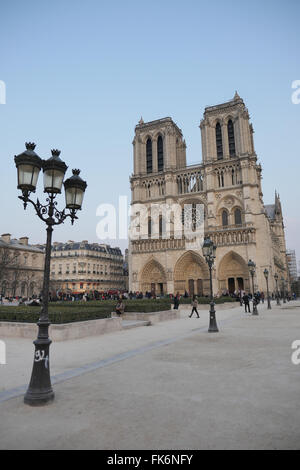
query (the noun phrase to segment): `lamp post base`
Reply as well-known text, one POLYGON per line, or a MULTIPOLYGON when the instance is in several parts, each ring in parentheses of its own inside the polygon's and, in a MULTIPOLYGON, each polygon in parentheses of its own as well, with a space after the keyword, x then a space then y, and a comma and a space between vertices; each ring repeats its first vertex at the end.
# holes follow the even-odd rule
POLYGON ((269 295, 268 298, 268 307, 266 308, 271 309, 271 303, 269 295))
POLYGON ((39 334, 37 340, 34 341, 35 348, 34 361, 30 383, 24 398, 24 403, 33 406, 39 406, 44 405, 53 400, 55 396, 51 385, 49 357, 49 348, 52 341, 48 337, 48 330, 49 322, 38 322, 39 330, 39 334))
POLYGON ((24 397, 24 403, 31 406, 42 406, 47 404, 53 401, 55 397, 55 395, 52 389, 45 391, 36 391, 32 392, 29 388, 24 397))
POLYGON ((258 314, 257 305, 255 299, 253 302, 253 311, 252 315, 257 316, 258 314))
POLYGON ((210 316, 210 320, 208 332, 212 333, 217 332, 219 332, 217 325, 216 319, 214 306, 214 302, 211 302, 210 305, 210 310, 209 312, 210 316))

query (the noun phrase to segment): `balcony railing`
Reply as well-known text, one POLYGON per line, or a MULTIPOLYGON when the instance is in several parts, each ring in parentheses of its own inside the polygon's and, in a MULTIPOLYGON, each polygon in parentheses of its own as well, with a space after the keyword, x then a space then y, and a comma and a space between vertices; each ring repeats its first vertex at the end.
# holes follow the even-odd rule
POLYGON ((245 244, 256 243, 256 230, 250 222, 245 224, 237 225, 231 225, 212 228, 205 233, 210 236, 216 246, 225 246, 245 244))
POLYGON ((185 239, 182 238, 178 239, 171 238, 169 239, 154 239, 132 240, 132 252, 135 253, 147 252, 156 251, 162 251, 168 249, 170 250, 175 249, 185 249, 185 239))
MULTIPOLYGON (((238 225, 233 225, 211 228, 209 230, 205 230, 205 234, 211 237, 216 246, 226 246, 256 243, 256 230, 250 222, 246 224, 238 225)), ((131 241, 132 247, 132 253, 137 253, 170 250, 179 250, 186 249, 188 243, 193 241, 191 240, 186 240, 184 236, 182 238, 154 239, 147 239, 133 240, 131 241)))

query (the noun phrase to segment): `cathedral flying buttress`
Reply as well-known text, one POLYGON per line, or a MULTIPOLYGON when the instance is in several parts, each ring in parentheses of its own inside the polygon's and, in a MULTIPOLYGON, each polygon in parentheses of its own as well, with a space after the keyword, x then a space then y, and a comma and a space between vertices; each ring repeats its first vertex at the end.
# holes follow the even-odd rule
POLYGON ((203 206, 203 225, 205 235, 209 235, 217 247, 213 276, 214 295, 242 290, 251 291, 249 273, 247 264, 250 259, 256 262, 255 289, 265 291, 266 287, 263 272, 266 267, 269 271, 269 289, 275 292, 274 273, 288 280, 284 227, 280 197, 275 193, 275 204, 264 206, 261 182, 262 166, 258 163, 254 145, 253 130, 248 111, 241 97, 236 92, 232 100, 218 105, 206 107, 200 125, 202 145, 202 162, 195 165, 186 165, 186 144, 181 130, 170 117, 148 122, 141 119, 136 127, 133 143, 134 169, 131 179, 131 206, 141 205, 146 219, 146 229, 140 231, 140 236, 130 240, 129 287, 132 291, 153 292, 157 294, 184 293, 209 295, 209 277, 200 246, 192 247, 184 235, 178 237, 178 220, 183 226, 189 218, 193 222, 199 204, 203 206), (150 207, 154 205, 178 206, 181 212, 166 222, 164 213, 157 213, 154 217, 150 207), (166 224, 170 229, 165 237, 166 224))

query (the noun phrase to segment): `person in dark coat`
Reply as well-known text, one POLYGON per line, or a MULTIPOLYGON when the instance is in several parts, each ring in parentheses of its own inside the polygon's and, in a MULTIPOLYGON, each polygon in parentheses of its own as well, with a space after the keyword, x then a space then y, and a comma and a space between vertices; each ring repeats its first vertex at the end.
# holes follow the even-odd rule
POLYGON ((250 301, 249 296, 245 293, 243 297, 243 302, 245 306, 245 313, 247 313, 247 308, 248 310, 248 312, 251 313, 250 308, 250 301))
POLYGON ((178 309, 179 305, 180 296, 178 291, 176 295, 174 298, 174 309, 178 309))

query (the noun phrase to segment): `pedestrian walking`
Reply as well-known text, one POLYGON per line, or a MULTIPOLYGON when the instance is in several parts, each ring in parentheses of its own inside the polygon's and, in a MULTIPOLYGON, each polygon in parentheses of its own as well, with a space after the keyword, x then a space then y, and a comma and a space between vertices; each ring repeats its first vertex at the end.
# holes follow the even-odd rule
POLYGON ((180 296, 178 291, 176 295, 174 298, 174 309, 178 309, 179 308, 179 304, 180 296))
POLYGON ((250 299, 248 294, 244 293, 243 298, 243 302, 245 306, 245 313, 247 313, 247 308, 248 310, 248 312, 251 313, 250 308, 250 299))
POLYGON ((195 311, 196 315, 197 313, 197 318, 201 318, 200 317, 197 310, 198 302, 196 296, 193 297, 192 306, 192 311, 190 315, 189 316, 190 319, 195 311))

